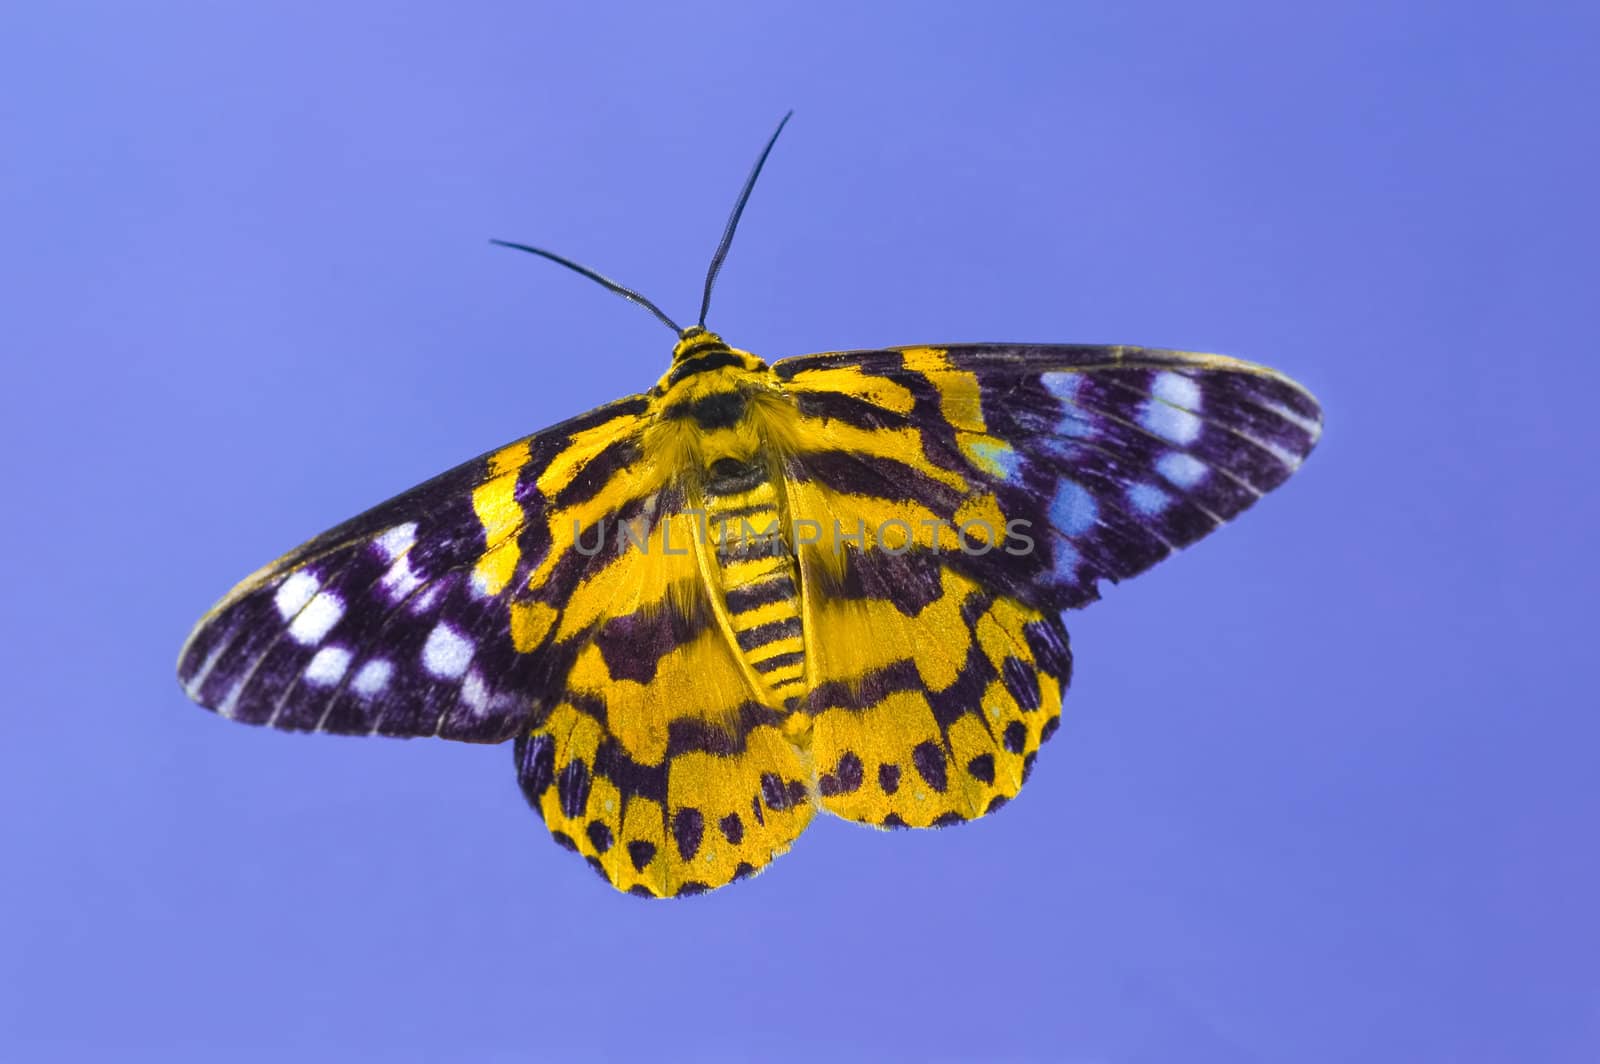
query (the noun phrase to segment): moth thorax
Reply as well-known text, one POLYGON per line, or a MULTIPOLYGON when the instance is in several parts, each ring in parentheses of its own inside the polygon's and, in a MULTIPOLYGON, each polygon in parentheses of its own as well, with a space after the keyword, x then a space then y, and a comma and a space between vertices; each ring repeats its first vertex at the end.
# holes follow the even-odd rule
MULTIPOLYGON (((770 489, 770 475, 764 458, 757 454, 743 457, 728 455, 717 457, 710 461, 704 471, 704 489, 708 499, 727 499, 752 494, 764 486, 770 489)), ((770 490, 761 494, 766 495, 771 494, 770 490)))

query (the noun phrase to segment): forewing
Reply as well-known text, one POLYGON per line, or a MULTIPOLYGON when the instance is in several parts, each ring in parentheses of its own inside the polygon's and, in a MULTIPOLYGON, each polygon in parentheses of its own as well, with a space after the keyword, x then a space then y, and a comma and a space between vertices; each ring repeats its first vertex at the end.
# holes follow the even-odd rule
POLYGON ((637 513, 658 487, 637 443, 647 400, 632 396, 469 461, 325 533, 247 578, 201 619, 180 654, 178 676, 191 698, 231 719, 292 730, 501 741, 517 733, 540 706, 551 678, 549 656, 541 651, 570 591, 596 562, 575 549, 575 534, 612 513, 637 513))
POLYGON ((1078 607, 1098 598, 1098 581, 1127 579, 1234 517, 1288 477, 1307 457, 1320 434, 1320 410, 1311 395, 1291 380, 1267 368, 1221 356, 1132 347, 965 345, 834 353, 786 360, 773 367, 795 396, 806 427, 796 434, 802 473, 829 489, 870 499, 888 481, 895 510, 994 530, 998 549, 964 563, 981 579, 1040 607, 1078 607), (1004 551, 997 542, 1010 524, 1036 542, 1022 553, 1004 551))

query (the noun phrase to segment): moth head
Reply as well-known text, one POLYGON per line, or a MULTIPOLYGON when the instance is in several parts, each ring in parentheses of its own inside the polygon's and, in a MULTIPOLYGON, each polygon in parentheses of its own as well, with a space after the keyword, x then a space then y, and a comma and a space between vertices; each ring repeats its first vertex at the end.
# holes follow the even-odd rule
POLYGON ((704 326, 696 325, 682 330, 673 350, 673 364, 681 362, 690 357, 715 350, 727 350, 727 346, 719 335, 708 330, 704 326))

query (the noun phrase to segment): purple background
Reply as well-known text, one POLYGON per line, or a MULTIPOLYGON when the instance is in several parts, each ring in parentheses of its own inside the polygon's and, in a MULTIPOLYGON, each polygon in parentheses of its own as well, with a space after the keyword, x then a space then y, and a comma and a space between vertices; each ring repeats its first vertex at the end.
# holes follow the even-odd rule
POLYGON ((5 727, 0 753, 0 1055, 10 1060, 213 1059, 991 1059, 1073 1062, 1600 1060, 1595 533, 1596 17, 1577 4, 970 4, 554 5, 83 3, 9 4, 0 21, 4 523, 5 727), (784 109, 798 110, 752 203, 712 311, 729 341, 771 357, 839 347, 963 340, 1126 342, 1222 351, 1270 363, 1311 386, 1327 408, 1327 436, 1301 475, 1236 525, 1071 619, 1079 671, 1063 723, 1023 796, 995 818, 946 832, 881 834, 825 818, 761 878, 705 898, 654 905, 613 893, 550 839, 517 792, 509 749, 282 735, 228 724, 185 702, 172 667, 187 628, 232 582, 302 539, 468 456, 655 381, 671 338, 642 312, 553 266, 487 245, 489 236, 539 243, 581 259, 692 319, 704 267, 741 177, 784 109))

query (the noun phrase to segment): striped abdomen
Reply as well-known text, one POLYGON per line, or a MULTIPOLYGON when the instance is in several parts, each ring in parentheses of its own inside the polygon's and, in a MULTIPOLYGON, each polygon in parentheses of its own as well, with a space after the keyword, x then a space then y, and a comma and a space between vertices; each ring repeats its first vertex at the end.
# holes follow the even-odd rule
POLYGON ((765 464, 758 459, 748 463, 726 458, 713 464, 707 481, 705 505, 708 527, 732 629, 743 657, 766 683, 780 706, 803 692, 804 654, 795 564, 782 531, 778 497, 765 464))

